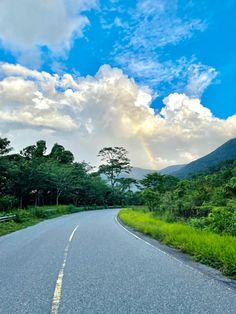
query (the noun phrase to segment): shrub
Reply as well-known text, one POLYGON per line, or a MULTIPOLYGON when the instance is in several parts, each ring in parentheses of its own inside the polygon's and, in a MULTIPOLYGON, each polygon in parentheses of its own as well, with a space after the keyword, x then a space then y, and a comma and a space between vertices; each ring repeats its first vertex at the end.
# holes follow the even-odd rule
POLYGON ((22 223, 28 220, 30 216, 31 216, 29 211, 25 210, 20 209, 22 210, 17 210, 17 211, 14 218, 14 222, 18 223, 22 223))
POLYGON ((209 229, 215 232, 220 233, 225 233, 233 235, 236 235, 236 211, 235 209, 223 208, 213 208, 211 213, 208 215, 207 220, 209 224, 209 229))
POLYGON ((158 211, 160 203, 160 194, 149 189, 146 189, 142 194, 142 196, 146 205, 147 205, 150 211, 158 211))
POLYGON ((208 220, 204 217, 200 217, 202 218, 191 218, 189 221, 189 225, 197 229, 207 229, 208 225, 209 227, 209 223, 208 220))
POLYGON ((32 208, 31 211, 32 215, 38 218, 43 219, 48 218, 50 215, 49 211, 45 210, 45 208, 35 207, 36 208, 32 208))
POLYGON ((5 196, 0 196, 0 211, 4 211, 7 212, 13 209, 17 206, 18 201, 16 197, 11 195, 3 195, 5 196))

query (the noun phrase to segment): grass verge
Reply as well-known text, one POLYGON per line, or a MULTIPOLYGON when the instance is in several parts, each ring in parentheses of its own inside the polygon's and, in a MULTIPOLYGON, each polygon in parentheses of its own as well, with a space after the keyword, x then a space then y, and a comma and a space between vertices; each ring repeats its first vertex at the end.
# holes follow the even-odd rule
POLYGON ((236 237, 224 235, 224 236, 209 232, 195 229, 193 227, 180 223, 168 223, 154 217, 153 217, 151 213, 144 213, 144 212, 131 209, 122 209, 119 213, 119 217, 122 222, 138 231, 151 236, 156 239, 166 244, 174 247, 193 256, 194 260, 198 261, 218 269, 222 271, 222 273, 235 279, 236 279, 236 237))

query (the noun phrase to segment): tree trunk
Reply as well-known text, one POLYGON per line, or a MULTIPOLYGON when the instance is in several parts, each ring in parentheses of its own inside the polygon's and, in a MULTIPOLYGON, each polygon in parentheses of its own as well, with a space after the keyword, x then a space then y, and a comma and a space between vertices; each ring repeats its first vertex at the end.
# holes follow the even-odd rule
POLYGON ((21 210, 23 206, 23 198, 24 197, 20 196, 20 206, 21 210))
POLYGON ((56 206, 60 205, 59 204, 59 194, 57 194, 56 199, 56 206))
POLYGON ((59 204, 59 198, 61 194, 61 191, 58 189, 57 188, 56 202, 57 207, 59 204))

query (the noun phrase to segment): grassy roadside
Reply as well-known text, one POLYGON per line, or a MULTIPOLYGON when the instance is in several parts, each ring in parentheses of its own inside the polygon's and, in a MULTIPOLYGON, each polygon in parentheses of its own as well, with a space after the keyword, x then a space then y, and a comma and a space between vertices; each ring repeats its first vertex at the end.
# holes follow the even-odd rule
POLYGON ((174 247, 193 256, 194 260, 198 261, 218 269, 222 271, 224 274, 236 279, 236 237, 224 235, 224 236, 209 232, 195 229, 193 227, 180 223, 168 223, 154 217, 153 217, 151 213, 147 213, 131 209, 122 209, 119 213, 119 217, 122 222, 138 231, 151 236, 156 239, 166 244, 174 247))
POLYGON ((72 205, 61 205, 57 206, 49 206, 35 207, 29 208, 25 210, 16 210, 6 214, 0 212, 0 216, 16 215, 15 219, 10 221, 0 223, 0 236, 19 230, 38 223, 44 220, 58 217, 64 215, 89 210, 101 209, 105 208, 101 206, 100 207, 96 206, 88 207, 76 207, 72 205))

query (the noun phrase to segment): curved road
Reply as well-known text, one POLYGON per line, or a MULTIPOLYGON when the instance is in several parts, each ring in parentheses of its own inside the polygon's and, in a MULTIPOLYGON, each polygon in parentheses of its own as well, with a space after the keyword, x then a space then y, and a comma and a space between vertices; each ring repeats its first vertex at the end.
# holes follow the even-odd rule
POLYGON ((236 295, 235 290, 216 280, 211 279, 202 273, 189 267, 185 262, 179 261, 174 258, 136 238, 115 221, 118 210, 104 210, 98 211, 78 213, 43 222, 39 224, 0 238, 0 314, 19 314, 24 313, 35 314, 58 313, 111 314, 122 313, 120 314, 171 313, 175 314, 206 313, 218 314, 236 313, 236 295))

